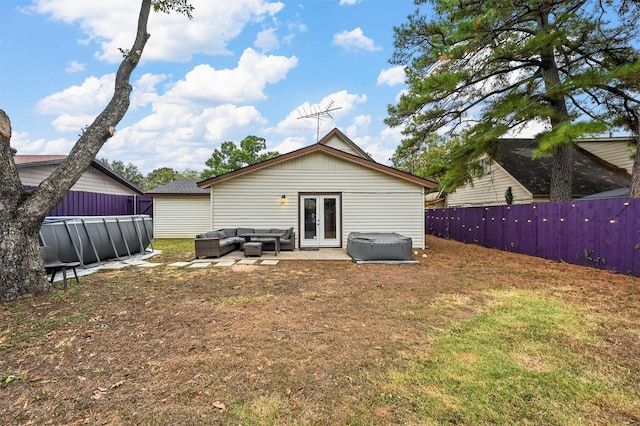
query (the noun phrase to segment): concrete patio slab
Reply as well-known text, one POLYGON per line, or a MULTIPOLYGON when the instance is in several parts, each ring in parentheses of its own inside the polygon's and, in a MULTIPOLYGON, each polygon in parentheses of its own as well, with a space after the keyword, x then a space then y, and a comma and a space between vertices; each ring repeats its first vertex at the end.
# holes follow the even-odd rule
POLYGON ((169 267, 183 267, 193 264, 190 262, 175 262, 167 265, 169 267))
POLYGON ((96 269, 107 269, 116 270, 125 268, 132 265, 130 265, 125 263, 112 263, 114 264, 109 264, 102 266, 97 267, 96 269))
POLYGON ((139 263, 134 265, 135 267, 144 268, 153 268, 157 267, 162 266, 165 264, 163 263, 145 262, 143 263, 139 263))
POLYGON ((211 262, 207 263, 203 262, 197 262, 199 263, 194 263, 188 266, 187 267, 187 268, 194 269, 203 268, 207 268, 211 266, 212 264, 211 262))

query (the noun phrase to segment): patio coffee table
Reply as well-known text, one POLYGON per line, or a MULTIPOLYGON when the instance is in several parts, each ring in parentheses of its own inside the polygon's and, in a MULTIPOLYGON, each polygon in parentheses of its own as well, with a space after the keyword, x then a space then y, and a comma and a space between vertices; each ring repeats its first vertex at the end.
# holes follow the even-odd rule
POLYGON ((243 233, 238 235, 244 238, 246 242, 250 242, 252 237, 257 238, 273 238, 275 242, 274 247, 275 256, 277 256, 280 250, 280 239, 285 233, 257 233, 243 233))

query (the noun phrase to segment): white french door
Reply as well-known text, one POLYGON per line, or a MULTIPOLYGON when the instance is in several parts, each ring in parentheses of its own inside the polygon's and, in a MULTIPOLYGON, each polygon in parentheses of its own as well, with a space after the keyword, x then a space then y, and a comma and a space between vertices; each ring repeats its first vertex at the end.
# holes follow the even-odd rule
POLYGON ((332 194, 311 194, 300 196, 300 221, 299 228, 301 231, 300 247, 340 247, 341 241, 341 199, 340 195, 332 194))

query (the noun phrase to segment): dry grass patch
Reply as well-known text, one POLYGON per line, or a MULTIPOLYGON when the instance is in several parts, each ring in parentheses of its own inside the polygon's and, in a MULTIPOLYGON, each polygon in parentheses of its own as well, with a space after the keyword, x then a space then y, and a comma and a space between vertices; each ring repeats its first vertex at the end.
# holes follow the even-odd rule
MULTIPOLYGON (((9 424, 135 424, 153 425, 197 424, 515 424, 631 424, 640 422, 640 279, 432 238, 424 259, 419 252, 420 265, 358 265, 348 262, 282 262, 273 267, 246 265, 195 270, 169 268, 135 269, 104 272, 81 278, 81 284, 40 297, 0 306, 0 416, 9 424)), ((165 263, 193 258, 192 241, 155 241, 165 263)))

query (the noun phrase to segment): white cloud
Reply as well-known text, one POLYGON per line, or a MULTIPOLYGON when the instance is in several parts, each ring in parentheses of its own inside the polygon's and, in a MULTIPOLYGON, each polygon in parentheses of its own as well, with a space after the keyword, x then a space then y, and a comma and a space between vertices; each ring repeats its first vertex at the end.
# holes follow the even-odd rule
POLYGON ((159 100, 161 96, 157 93, 156 86, 166 80, 167 76, 163 74, 156 74, 146 73, 136 80, 133 86, 131 97, 130 109, 132 110, 150 104, 159 100))
POLYGON ((352 135, 354 137, 367 131, 368 128, 371 123, 371 115, 358 115, 353 119, 352 124, 347 127, 346 132, 347 135, 352 135))
POLYGON ((288 72, 297 66, 297 57, 267 56, 258 53, 251 49, 246 49, 239 60, 238 65, 235 69, 226 69, 218 70, 206 64, 198 65, 172 88, 168 96, 177 98, 204 99, 221 102, 247 102, 266 99, 264 89, 267 83, 273 84, 285 78, 288 72))
POLYGON ((340 6, 345 5, 354 5, 359 3, 363 0, 340 0, 339 4, 340 6))
POLYGON ((56 93, 50 95, 38 102, 37 109, 40 113, 47 114, 78 114, 85 115, 101 111, 106 105, 113 94, 115 74, 114 73, 104 75, 100 78, 94 77, 89 77, 80 85, 75 85, 56 93))
POLYGON ((85 64, 77 62, 78 61, 71 61, 65 68, 65 72, 70 73, 80 72, 85 70, 85 64))
POLYGON ((332 44, 337 45, 347 51, 358 51, 362 50, 371 52, 372 51, 382 50, 382 48, 374 44, 373 40, 365 36, 361 28, 357 27, 351 31, 343 31, 334 35, 332 44))
POLYGON ((279 47, 279 43, 278 38, 276 33, 276 29, 272 28, 270 29, 266 29, 258 33, 255 41, 253 45, 260 49, 263 53, 277 49, 279 47))
POLYGON ((403 66, 398 66, 390 68, 381 71, 377 79, 377 86, 383 85, 394 86, 399 84, 403 84, 405 80, 405 72, 403 66))
MULTIPOLYGON (((226 43, 239 35, 246 25, 274 16, 284 7, 284 3, 261 0, 235 0, 231 2, 222 2, 206 0, 190 0, 194 7, 193 20, 188 20, 185 16, 174 14, 153 13, 149 20, 148 31, 151 35, 145 50, 144 58, 151 60, 167 60, 188 61, 194 53, 202 53, 211 55, 228 54, 226 43)), ((77 22, 89 38, 100 45, 100 50, 95 57, 115 64, 121 60, 120 48, 127 49, 133 44, 140 3, 129 0, 111 0, 107 2, 66 0, 38 0, 33 8, 36 12, 50 15, 55 19, 69 23, 77 22)))
POLYGON ((330 113, 331 117, 324 114, 318 114, 320 119, 320 136, 329 131, 336 126, 335 121, 353 111, 358 103, 365 103, 367 99, 365 95, 350 94, 345 90, 330 94, 323 98, 320 102, 312 104, 308 101, 299 105, 294 109, 282 120, 274 128, 266 129, 266 132, 280 134, 290 134, 302 131, 307 132, 313 131, 314 140, 317 136, 318 119, 313 117, 303 118, 300 117, 314 114, 331 109, 330 113))
POLYGON ((62 155, 67 154, 75 143, 75 141, 71 141, 63 138, 52 140, 47 140, 43 138, 31 140, 27 132, 12 132, 11 146, 16 149, 18 155, 62 155))
POLYGON ((401 128, 390 128, 386 127, 375 137, 370 136, 356 137, 351 139, 376 161, 382 164, 390 165, 391 161, 390 160, 401 142, 403 136, 401 133, 401 128))
POLYGON ((63 132, 75 132, 79 136, 82 132, 82 130, 91 124, 95 119, 97 115, 87 114, 82 115, 80 114, 62 114, 55 118, 52 122, 53 127, 58 131, 63 132))
POLYGON ((288 137, 283 140, 280 144, 276 145, 272 148, 269 148, 269 150, 278 152, 281 154, 287 153, 295 150, 303 148, 309 145, 309 141, 305 137, 300 136, 296 137, 288 137))

